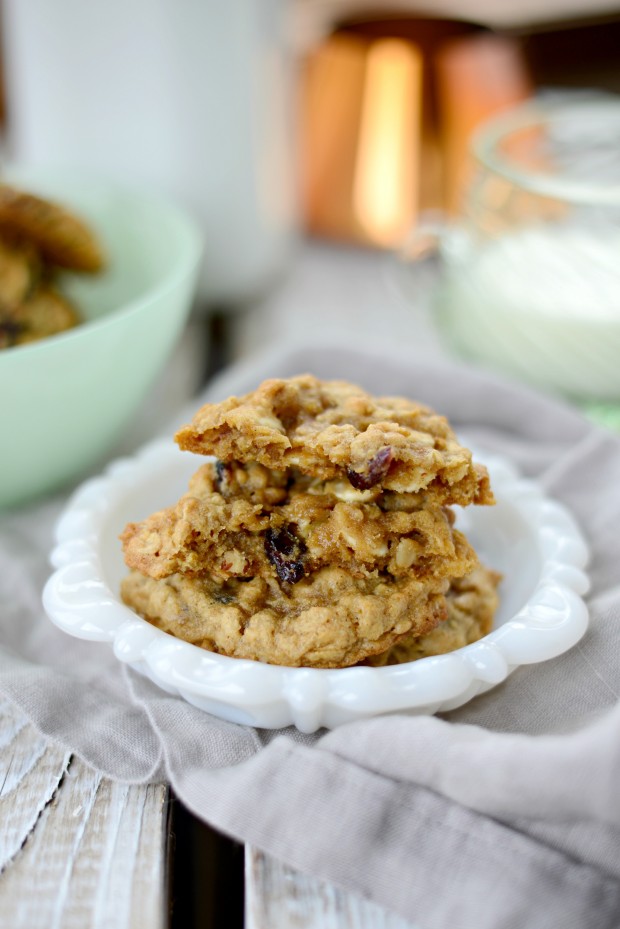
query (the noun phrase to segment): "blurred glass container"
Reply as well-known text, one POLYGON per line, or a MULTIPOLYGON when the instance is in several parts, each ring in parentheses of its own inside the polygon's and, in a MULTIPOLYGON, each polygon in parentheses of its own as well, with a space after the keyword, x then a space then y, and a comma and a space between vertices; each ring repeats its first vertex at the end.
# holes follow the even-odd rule
POLYGON ((534 384, 582 401, 620 401, 620 98, 606 95, 580 96, 524 105, 486 124, 473 139, 472 148, 477 164, 458 225, 416 228, 402 256, 411 262, 429 241, 438 246, 441 270, 434 300, 435 317, 445 338, 460 354, 534 384))
POLYGON ((3 35, 8 100, 9 156, 16 164, 86 168, 117 181, 153 188, 176 199, 192 212, 206 238, 201 288, 203 299, 225 305, 243 300, 266 286, 287 260, 296 227, 294 132, 292 122, 295 85, 294 62, 288 39, 288 0, 185 0, 177 5, 169 0, 116 0, 95 5, 74 0, 7 0, 3 5, 3 35))

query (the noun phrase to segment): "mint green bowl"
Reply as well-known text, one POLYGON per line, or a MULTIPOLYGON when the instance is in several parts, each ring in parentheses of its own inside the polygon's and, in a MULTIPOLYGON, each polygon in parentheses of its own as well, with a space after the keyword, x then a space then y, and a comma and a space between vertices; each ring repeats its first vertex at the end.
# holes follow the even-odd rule
POLYGON ((31 344, 0 351, 0 508, 13 507, 60 488, 100 463, 115 445, 161 371, 188 317, 196 282, 202 248, 201 236, 192 221, 178 208, 150 195, 133 191, 103 181, 32 169, 9 172, 10 182, 66 205, 89 222, 100 238, 108 256, 107 269, 98 276, 66 275, 60 288, 77 303, 86 321, 71 331, 31 344))

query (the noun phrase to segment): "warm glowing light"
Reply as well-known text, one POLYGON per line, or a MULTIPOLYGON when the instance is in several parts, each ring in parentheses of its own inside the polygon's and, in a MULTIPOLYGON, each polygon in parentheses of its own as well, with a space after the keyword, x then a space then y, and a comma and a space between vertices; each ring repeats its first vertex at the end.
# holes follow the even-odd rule
POLYGON ((353 194, 355 213, 360 224, 371 239, 385 245, 393 244, 403 237, 415 217, 419 171, 419 144, 421 120, 422 57, 413 45, 397 39, 385 39, 373 43, 368 54, 363 98, 358 152, 355 170, 353 194))

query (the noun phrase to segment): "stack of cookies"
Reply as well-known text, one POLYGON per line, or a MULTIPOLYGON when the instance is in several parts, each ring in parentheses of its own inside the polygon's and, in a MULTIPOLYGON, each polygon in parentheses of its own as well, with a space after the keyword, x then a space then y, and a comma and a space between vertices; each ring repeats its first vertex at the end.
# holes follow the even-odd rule
POLYGON ((70 329, 81 321, 77 310, 57 287, 58 271, 96 273, 104 267, 103 253, 94 234, 82 221, 63 207, 34 195, 0 184, 0 349, 26 344, 70 329))
POLYGON ((493 504, 487 472, 457 440, 446 419, 423 405, 401 398, 375 398, 345 381, 324 382, 305 374, 286 380, 268 380, 250 395, 204 406, 175 437, 181 449, 214 457, 201 466, 191 480, 188 492, 174 506, 126 527, 122 535, 126 563, 131 570, 122 585, 123 601, 148 621, 178 637, 217 653, 280 665, 332 668, 362 663, 383 664, 410 660, 462 646, 489 632, 497 602, 498 575, 482 566, 467 539, 454 526, 452 505, 493 504))

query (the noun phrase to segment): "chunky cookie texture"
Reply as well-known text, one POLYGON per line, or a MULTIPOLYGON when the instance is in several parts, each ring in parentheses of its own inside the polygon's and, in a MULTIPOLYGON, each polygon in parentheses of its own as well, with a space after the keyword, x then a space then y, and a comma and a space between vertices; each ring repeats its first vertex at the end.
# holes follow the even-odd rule
POLYGON ((332 668, 349 666, 389 648, 402 636, 413 631, 418 636, 435 626, 447 616, 445 594, 449 582, 422 583, 417 578, 401 578, 388 581, 381 578, 356 578, 342 568, 326 567, 293 585, 284 586, 272 577, 256 577, 244 583, 238 579, 222 582, 210 577, 188 577, 176 574, 162 580, 155 580, 134 571, 123 581, 121 592, 124 602, 151 623, 179 638, 221 654, 293 667, 304 666, 332 668))
POLYGON ((427 408, 400 398, 375 399, 348 382, 321 382, 308 374, 287 380, 267 380, 251 395, 204 407, 176 437, 182 448, 219 456, 204 463, 192 477, 187 493, 174 505, 126 527, 121 537, 130 573, 121 586, 123 601, 148 621, 180 638, 220 654, 282 665, 330 668, 407 660, 455 647, 483 634, 496 605, 494 574, 480 568, 474 548, 456 528, 450 504, 494 503, 486 470, 472 462, 471 452, 459 444, 445 419, 427 408))
POLYGON ((33 244, 46 262, 59 267, 84 272, 98 272, 103 268, 105 261, 99 242, 85 223, 62 206, 40 197, 0 183, 0 232, 21 240, 25 240, 33 244))
POLYGON ((142 523, 128 525, 122 535, 126 564, 155 579, 177 573, 193 576, 236 577, 273 576, 291 584, 329 564, 344 568, 355 577, 375 576, 379 571, 389 577, 441 578, 463 576, 478 562, 475 553, 463 535, 453 528, 453 512, 436 504, 422 509, 402 497, 396 509, 392 498, 384 510, 382 495, 366 501, 364 493, 351 492, 340 500, 333 485, 291 478, 285 487, 283 475, 258 465, 245 466, 235 463, 224 468, 219 462, 205 464, 191 481, 189 492, 173 507, 154 514, 142 523))
POLYGON ((17 345, 29 343, 71 329, 79 323, 80 319, 76 309, 67 299, 52 287, 40 287, 14 310, 11 316, 11 321, 13 325, 13 344, 17 345))
POLYGON ((453 579, 446 596, 447 618, 430 631, 420 636, 409 633, 384 653, 368 658, 365 663, 375 666, 398 664, 417 660, 421 658, 445 654, 475 642, 490 632, 499 602, 498 586, 501 580, 500 574, 480 564, 464 578, 453 579))
POLYGON ((80 315, 72 304, 59 290, 56 284, 59 269, 92 273, 100 270, 104 263, 103 253, 95 236, 83 222, 61 206, 0 183, 0 350, 22 345, 64 332, 80 323, 80 315))
POLYGON ((363 491, 377 487, 402 493, 423 493, 425 503, 447 504, 492 503, 493 498, 486 469, 473 463, 471 452, 459 444, 446 419, 425 406, 399 397, 374 398, 358 387, 343 381, 322 382, 309 374, 285 380, 274 379, 263 382, 256 391, 241 398, 232 397, 222 403, 205 405, 197 413, 191 423, 178 431, 176 440, 182 449, 215 456, 222 460, 255 461, 271 469, 283 471, 292 468, 318 479, 347 481, 352 488, 363 491))
POLYGON ((35 250, 24 243, 4 241, 0 237, 0 305, 4 312, 12 311, 31 295, 37 283, 41 273, 41 265, 35 250))

